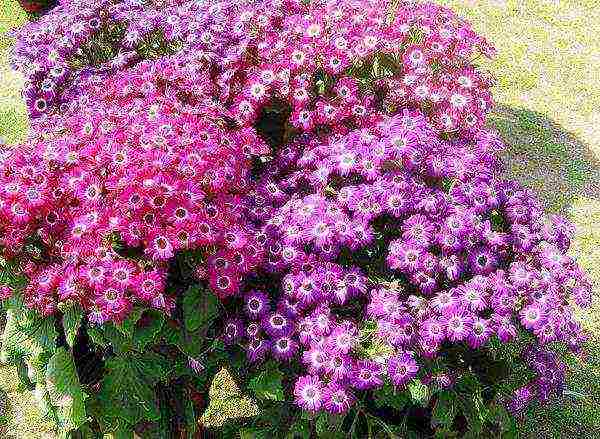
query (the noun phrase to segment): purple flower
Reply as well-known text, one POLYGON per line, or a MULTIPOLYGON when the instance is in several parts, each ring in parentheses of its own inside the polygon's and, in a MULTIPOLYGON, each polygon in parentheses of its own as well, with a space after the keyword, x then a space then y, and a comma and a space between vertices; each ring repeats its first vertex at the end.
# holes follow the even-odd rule
POLYGON ((240 340, 244 334, 244 326, 243 322, 239 319, 229 319, 225 324, 223 339, 224 343, 228 345, 232 345, 240 340))
POLYGON ((457 281, 463 273, 464 268, 464 264, 458 256, 453 254, 447 257, 441 258, 439 262, 442 271, 450 281, 457 281))
POLYGON ((262 321, 262 326, 266 333, 273 337, 283 336, 291 334, 293 328, 291 319, 279 312, 275 312, 265 317, 262 321))
POLYGON ((327 411, 333 414, 337 414, 346 413, 353 404, 354 400, 353 396, 343 387, 335 381, 333 381, 326 386, 324 390, 324 406, 327 411))
POLYGON ((485 247, 478 247, 469 253, 468 260, 469 266, 471 270, 474 274, 483 275, 491 273, 496 267, 498 263, 498 258, 489 248, 485 247))
POLYGON ((434 296, 430 302, 430 306, 438 312, 441 313, 447 313, 455 309, 459 302, 458 298, 456 295, 456 288, 451 290, 445 290, 438 293, 434 296))
POLYGON ((294 389, 295 400, 296 404, 305 410, 312 412, 318 411, 321 407, 323 403, 324 395, 323 384, 318 377, 311 375, 306 375, 298 378, 295 384, 294 389))
POLYGON ((492 319, 496 328, 496 332, 501 342, 506 343, 514 339, 517 335, 517 329, 513 322, 511 315, 496 314, 492 314, 492 319))
POLYGON ((507 403, 507 407, 508 411, 514 415, 520 415, 533 399, 535 397, 535 393, 531 385, 526 385, 515 390, 513 394, 507 403))
POLYGON ((589 308, 592 303, 592 292, 591 288, 586 285, 581 285, 583 286, 578 286, 574 287, 571 294, 574 300, 577 305, 582 308, 589 308))
POLYGON ((255 322, 251 322, 247 324, 245 331, 245 335, 250 338, 257 338, 259 335, 261 330, 261 326, 259 323, 255 322))
POLYGON ((460 299, 463 305, 471 311, 476 312, 480 312, 487 308, 486 291, 486 282, 484 278, 479 275, 461 287, 459 287, 461 295, 460 299))
POLYGON ((296 353, 298 349, 298 345, 291 337, 287 336, 283 336, 273 340, 272 344, 272 348, 273 356, 277 359, 283 361, 287 361, 291 360, 296 353))
POLYGON ((332 332, 328 337, 327 344, 330 349, 335 352, 340 352, 344 354, 348 354, 354 347, 357 341, 356 332, 356 328, 345 328, 338 326, 332 332))
POLYGON ((472 329, 472 316, 458 309, 455 309, 444 316, 446 323, 446 334, 448 339, 453 342, 460 341, 464 341, 470 333, 472 329))
POLYGON ((188 363, 190 367, 195 373, 200 374, 205 368, 205 367, 200 361, 195 359, 191 357, 188 358, 188 363))
POLYGON ((256 291, 252 291, 245 296, 244 305, 244 309, 249 317, 252 319, 257 319, 261 318, 269 312, 269 301, 265 293, 256 291))
POLYGON ((400 314, 400 312, 404 310, 404 306, 399 301, 397 292, 391 290, 380 288, 382 289, 376 289, 371 292, 370 299, 371 299, 366 310, 368 316, 379 318, 383 317, 390 318, 400 314))
POLYGON ((382 375, 383 371, 381 365, 373 361, 367 360, 361 360, 356 363, 354 370, 351 376, 351 382, 352 386, 359 390, 366 390, 382 386, 383 384, 382 375))
POLYGON ((437 344, 444 340, 445 336, 446 321, 442 319, 438 319, 434 317, 431 317, 422 323, 420 332, 420 336, 425 339, 430 340, 437 344))
POLYGON ((267 340, 258 338, 255 338, 250 340, 246 349, 246 354, 249 361, 253 363, 263 361, 271 349, 271 342, 267 340))
POLYGON ((403 234, 402 235, 403 240, 409 242, 413 242, 425 248, 426 248, 430 245, 435 229, 434 225, 423 215, 417 214, 406 219, 402 225, 403 234))
POLYGON ((488 320, 484 319, 478 317, 473 320, 471 331, 469 335, 468 334, 467 342, 470 347, 474 349, 477 349, 484 345, 489 339, 493 332, 493 330, 490 326, 490 322, 488 320))
POLYGON ((328 352, 320 347, 314 346, 304 352, 302 356, 302 361, 308 366, 311 373, 318 373, 322 371, 326 368, 330 361, 330 356, 328 352))
POLYGON ((353 362, 351 357, 342 353, 331 352, 329 356, 329 361, 326 363, 324 368, 326 373, 335 381, 341 381, 346 379, 351 374, 353 367, 353 362))
POLYGON ((315 331, 315 325, 313 319, 310 317, 305 317, 300 320, 296 322, 296 333, 299 340, 302 344, 306 346, 310 346, 310 344, 316 334, 315 331))
POLYGON ((318 335, 326 335, 330 333, 332 326, 331 312, 328 306, 323 304, 315 309, 311 316, 313 320, 315 325, 315 329, 318 335))
POLYGON ((544 324, 546 320, 545 313, 540 306, 536 302, 526 306, 521 310, 519 314, 521 323, 525 328, 530 329, 537 329, 544 324))
POLYGON ((403 387, 411 380, 415 377, 419 369, 419 367, 413 357, 412 353, 407 352, 403 352, 388 359, 387 366, 387 372, 392 383, 396 386, 403 387))

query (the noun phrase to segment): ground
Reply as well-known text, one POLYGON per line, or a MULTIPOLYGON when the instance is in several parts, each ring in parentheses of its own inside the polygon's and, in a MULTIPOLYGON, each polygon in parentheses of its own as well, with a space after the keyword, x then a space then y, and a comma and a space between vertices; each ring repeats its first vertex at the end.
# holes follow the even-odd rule
MULTIPOLYGON (((498 55, 494 61, 480 61, 496 75, 497 83, 494 92, 499 108, 491 115, 490 124, 500 131, 509 147, 504 155, 508 175, 519 180, 537 192, 549 212, 565 214, 578 227, 571 252, 594 280, 594 306, 579 316, 591 335, 585 360, 572 361, 566 395, 562 400, 544 408, 534 408, 527 414, 522 437, 541 438, 600 438, 600 311, 600 38, 600 11, 595 0, 437 0, 442 4, 452 7, 472 22, 476 30, 487 37, 498 48, 498 55)), ((8 431, 17 428, 16 439, 52 437, 48 426, 40 421, 29 395, 16 394, 14 371, 0 366, 0 387, 8 397, 8 409, 5 416, 0 416, 0 437, 3 423, 8 431)), ((9 143, 18 142, 25 135, 27 124, 24 107, 17 93, 22 80, 10 71, 6 62, 6 54, 11 42, 3 37, 0 41, 0 135, 9 143)), ((24 20, 14 0, 0 0, 0 34, 24 20)))

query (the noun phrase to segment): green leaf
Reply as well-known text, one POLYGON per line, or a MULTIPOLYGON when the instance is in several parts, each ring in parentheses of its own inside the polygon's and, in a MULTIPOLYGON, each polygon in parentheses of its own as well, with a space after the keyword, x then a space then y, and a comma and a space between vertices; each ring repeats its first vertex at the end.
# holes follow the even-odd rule
POLYGON ((55 353, 50 359, 47 366, 46 375, 46 387, 51 403, 55 407, 59 420, 59 427, 64 431, 73 431, 86 422, 86 413, 84 401, 86 397, 81 388, 77 374, 74 361, 70 353, 63 348, 58 348, 55 353))
POLYGON ((286 439, 310 439, 311 430, 309 421, 306 419, 300 419, 294 423, 291 427, 286 439))
POLYGON ((58 335, 54 326, 54 319, 52 316, 46 317, 41 317, 37 312, 30 310, 13 310, 11 309, 7 311, 7 320, 2 339, 2 355, 3 359, 13 362, 19 358, 24 358, 36 355, 45 352, 52 354, 56 348, 56 341, 58 335))
POLYGON ((18 310, 20 311, 24 306, 24 301, 21 293, 19 292, 14 292, 12 296, 8 299, 2 301, 2 308, 6 310, 18 310))
POLYGON ((269 432, 256 428, 242 428, 239 432, 239 438, 242 439, 267 439, 272 436, 267 433, 269 432))
POLYGON ((471 373, 467 373, 460 378, 457 382, 455 388, 459 395, 457 399, 461 407, 463 414, 467 420, 469 427, 469 433, 476 437, 481 434, 486 419, 488 415, 486 406, 483 401, 481 385, 477 377, 471 373))
POLYGON ((194 407, 192 400, 188 397, 186 397, 184 403, 184 415, 188 439, 194 439, 195 434, 197 430, 197 419, 194 407))
POLYGON ((208 289, 202 288, 198 286, 192 286, 186 291, 183 301, 183 305, 184 321, 186 329, 190 332, 194 332, 209 325, 215 320, 218 315, 219 309, 219 299, 208 289))
POLYGON ((158 341, 158 338, 164 323, 164 315, 160 312, 156 310, 147 310, 144 314, 134 329, 133 338, 136 349, 142 353, 149 344, 153 344, 158 341))
POLYGON ((399 411, 403 410, 410 401, 410 397, 407 393, 403 391, 401 392, 396 390, 390 383, 386 383, 384 386, 378 389, 374 393, 375 401, 375 405, 379 408, 386 407, 390 407, 395 409, 399 411))
POLYGON ((347 436, 342 432, 342 424, 345 416, 339 415, 333 415, 326 412, 320 412, 316 419, 315 427, 318 438, 323 439, 334 439, 343 438, 347 436))
POLYGON ((120 353, 126 353, 133 349, 133 341, 132 337, 127 336, 112 323, 107 323, 101 326, 102 335, 106 341, 108 346, 109 344, 115 352, 120 353))
POLYGON ((283 374, 275 367, 262 371, 250 381, 248 386, 259 399, 267 400, 280 401, 284 400, 283 386, 282 384, 283 374))
POLYGON ((18 322, 18 312, 13 310, 8 310, 6 313, 6 321, 2 338, 2 344, 1 361, 14 364, 27 357, 31 352, 32 348, 28 342, 26 335, 25 336, 20 329, 18 322))
POLYGON ((100 391, 97 395, 104 423, 111 426, 121 425, 123 420, 127 425, 132 426, 143 420, 152 421, 158 420, 160 416, 159 408, 154 389, 155 385, 167 377, 170 365, 161 355, 149 352, 144 354, 119 355, 108 360, 105 365, 106 373, 101 383, 100 391))
POLYGON ((27 278, 20 273, 18 268, 14 263, 8 262, 4 259, 0 257, 0 285, 4 285, 10 287, 13 291, 17 292, 24 288, 28 284, 27 278))
POLYGON ((112 433, 112 435, 113 439, 134 439, 135 437, 133 429, 127 428, 121 428, 112 433))
POLYGON ((187 332, 183 326, 178 327, 174 326, 173 322, 167 322, 163 324, 162 330, 160 335, 165 343, 174 345, 178 347, 182 353, 192 358, 197 358, 205 347, 206 339, 204 331, 200 330, 193 332, 187 332))
POLYGON ((328 417, 326 412, 321 412, 317 417, 315 423, 315 427, 317 435, 317 436, 321 437, 322 435, 328 431, 328 417))
POLYGON ((116 326, 119 331, 128 338, 132 338, 134 332, 135 326, 141 317, 144 311, 143 307, 136 306, 133 309, 124 321, 116 326))
POLYGON ((453 398, 453 394, 447 391, 443 391, 438 394, 436 403, 433 408, 432 417, 432 425, 435 426, 440 425, 444 427, 448 427, 452 425, 455 415, 455 411, 456 411, 453 398))
POLYGON ((93 343, 102 347, 108 347, 109 342, 104 335, 102 327, 91 324, 87 326, 86 331, 88 335, 93 343))
POLYGON ((514 417, 507 411, 506 407, 502 404, 495 403, 489 407, 488 416, 489 420, 500 426, 501 434, 501 439, 516 439, 519 437, 519 433, 517 423, 514 417))
POLYGON ((20 383, 21 388, 26 389, 30 391, 35 389, 35 385, 30 379, 28 374, 28 370, 27 366, 23 360, 20 360, 16 365, 17 373, 20 383))
POLYGON ((413 402, 422 406, 425 407, 428 405, 430 395, 429 388, 418 379, 414 379, 408 383, 407 387, 413 402))
POLYGON ((27 309, 23 311, 19 320, 19 324, 24 334, 30 339, 33 344, 35 349, 40 352, 43 351, 51 353, 55 352, 58 334, 55 328, 55 320, 53 316, 43 317, 35 311, 27 309))
POLYGON ((59 307, 63 313, 62 321, 65 333, 67 344, 72 348, 83 318, 83 312, 80 306, 74 303, 69 303, 71 304, 59 305, 59 307))

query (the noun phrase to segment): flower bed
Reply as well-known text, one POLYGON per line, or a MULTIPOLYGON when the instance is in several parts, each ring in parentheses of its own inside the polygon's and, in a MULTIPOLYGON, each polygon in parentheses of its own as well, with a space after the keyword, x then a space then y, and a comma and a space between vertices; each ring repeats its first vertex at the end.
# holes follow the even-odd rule
POLYGON ((2 353, 21 368, 23 383, 33 389, 62 431, 137 433, 148 437, 201 433, 197 420, 211 398, 208 385, 215 370, 225 365, 260 406, 260 415, 224 425, 218 434, 226 436, 239 429, 258 434, 334 435, 344 430, 361 437, 372 431, 402 434, 513 434, 515 417, 533 400, 545 402, 564 389, 563 349, 577 354, 584 335, 573 316, 574 305, 589 306, 592 285, 567 253, 573 230, 561 217, 546 217, 534 195, 514 182, 502 180, 496 155, 503 143, 484 126, 491 100, 492 77, 476 68, 475 55, 493 56, 493 48, 450 10, 428 3, 263 1, 263 2, 103 1, 91 7, 68 1, 20 32, 13 63, 29 80, 24 91, 33 123, 29 142, 1 152, 0 243, 6 263, 2 293, 9 312, 2 353))

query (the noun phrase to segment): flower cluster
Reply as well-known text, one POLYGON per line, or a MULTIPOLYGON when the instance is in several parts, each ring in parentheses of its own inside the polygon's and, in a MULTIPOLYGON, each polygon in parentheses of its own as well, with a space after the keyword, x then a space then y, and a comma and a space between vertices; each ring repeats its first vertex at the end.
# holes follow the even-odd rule
MULTIPOLYGON (((285 320, 285 333, 274 333, 268 321, 247 323, 245 333, 239 320, 239 336, 244 335, 250 358, 255 361, 271 353, 274 358, 289 362, 292 356, 306 365, 309 375, 299 377, 294 392, 299 406, 311 410, 325 409, 335 414, 346 410, 354 399, 353 392, 376 388, 387 380, 397 387, 405 386, 428 360, 442 358, 448 346, 466 346, 474 350, 483 348, 492 337, 505 343, 528 331, 542 347, 560 341, 576 352, 585 336, 573 315, 571 303, 590 305, 591 284, 572 258, 566 255, 573 228, 558 216, 546 217, 534 195, 514 182, 501 180, 495 153, 503 145, 494 134, 480 130, 467 139, 444 140, 422 112, 405 111, 390 117, 382 115, 373 126, 323 138, 300 136, 293 147, 283 149, 265 171, 248 207, 249 213, 267 236, 264 269, 280 278, 279 289, 271 299, 279 302, 276 315, 285 320), (374 358, 365 355, 364 342, 358 336, 365 320, 375 323, 373 338, 388 347, 374 358), (271 337, 263 341, 260 331, 264 331, 271 337), (288 350, 282 353, 281 339, 288 350)), ((560 388, 560 377, 549 378, 535 358, 527 363, 541 376, 532 383, 539 399, 560 388)), ((261 302, 266 310, 269 302, 263 293, 261 302)))
POLYGON ((103 0, 92 3, 81 0, 63 1, 49 13, 14 32, 17 41, 12 59, 13 66, 25 76, 26 82, 23 94, 31 116, 35 118, 57 111, 63 112, 70 102, 66 92, 86 78, 95 75, 108 75, 128 68, 143 60, 146 55, 158 56, 154 46, 165 45, 169 48, 179 42, 200 40, 211 26, 223 26, 223 14, 215 14, 219 9, 218 5, 209 8, 204 1, 145 1, 129 0, 125 1, 103 0))
POLYGON ((26 77, 25 97, 32 116, 38 117, 70 103, 64 92, 87 76, 126 68, 140 61, 149 43, 177 47, 181 58, 193 57, 198 51, 211 53, 217 88, 215 95, 230 107, 238 121, 250 124, 256 121, 265 103, 276 101, 291 111, 291 125, 300 131, 361 125, 381 111, 410 107, 425 108, 438 128, 448 131, 481 127, 492 104, 490 92, 491 79, 477 70, 472 61, 476 54, 493 55, 493 48, 449 9, 429 3, 400 2, 394 12, 385 0, 327 2, 323 1, 271 0, 252 2, 233 0, 216 2, 172 0, 147 2, 102 0, 91 6, 81 1, 62 2, 52 13, 19 31, 13 63, 26 77), (94 54, 95 43, 104 57, 94 54))
POLYGON ((400 389, 416 378, 448 388, 461 373, 460 364, 448 364, 447 370, 428 370, 430 360, 445 362, 448 349, 483 350, 491 339, 504 343, 527 336, 535 341, 523 360, 536 377, 518 390, 508 404, 516 412, 533 399, 543 400, 563 387, 563 365, 546 348, 560 341, 576 352, 585 336, 573 316, 573 304, 589 306, 591 283, 567 252, 573 230, 561 217, 547 216, 533 194, 514 182, 501 180, 497 153, 503 144, 496 135, 482 128, 491 105, 491 78, 474 65, 477 55, 493 56, 493 48, 450 10, 428 2, 373 0, 219 0, 101 0, 92 5, 66 0, 50 13, 20 30, 12 64, 26 76, 25 98, 33 120, 29 143, 0 151, 0 247, 4 256, 19 261, 31 281, 25 292, 26 303, 48 315, 64 300, 79 301, 93 322, 121 321, 136 302, 170 311, 175 299, 166 282, 170 262, 184 251, 195 264, 195 276, 205 279, 221 298, 242 294, 244 306, 225 323, 223 339, 229 344, 241 343, 254 364, 270 356, 284 363, 300 362, 306 372, 295 378, 294 395, 300 408, 346 413, 358 394, 390 383, 400 389))
POLYGON ((240 57, 233 57, 226 65, 222 76, 225 81, 232 79, 222 95, 224 100, 230 101, 243 121, 253 122, 264 103, 274 99, 289 106, 292 126, 301 131, 320 130, 324 126, 335 130, 344 126, 361 126, 382 111, 408 107, 426 108, 438 127, 446 131, 476 128, 482 125, 492 102, 489 90, 491 79, 475 70, 471 60, 475 53, 493 56, 493 48, 450 10, 430 3, 400 2, 395 11, 390 11, 390 2, 379 0, 349 1, 273 1, 270 10, 258 11, 253 7, 241 8, 233 23, 233 31, 249 38, 247 51, 240 57))
MULTIPOLYGON (((179 98, 179 88, 189 70, 179 69, 176 61, 164 59, 154 62, 144 62, 127 71, 103 78, 90 78, 79 86, 84 92, 78 97, 73 111, 46 119, 47 126, 37 140, 2 152, 0 163, 0 219, 0 242, 6 256, 19 259, 31 281, 25 293, 27 302, 44 313, 52 313, 58 301, 74 299, 91 312, 95 321, 120 320, 136 301, 167 310, 173 307, 173 301, 165 293, 165 279, 169 261, 180 251, 201 250, 206 266, 205 273, 214 291, 221 296, 233 294, 237 290, 241 274, 254 268, 262 256, 261 245, 239 209, 243 197, 250 187, 251 156, 268 152, 266 145, 251 128, 231 128, 226 115, 203 100, 193 104, 179 98)), ((197 66, 196 81, 203 81, 201 66, 197 66)))

